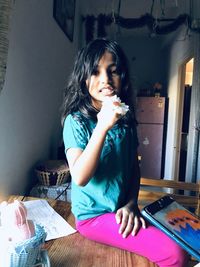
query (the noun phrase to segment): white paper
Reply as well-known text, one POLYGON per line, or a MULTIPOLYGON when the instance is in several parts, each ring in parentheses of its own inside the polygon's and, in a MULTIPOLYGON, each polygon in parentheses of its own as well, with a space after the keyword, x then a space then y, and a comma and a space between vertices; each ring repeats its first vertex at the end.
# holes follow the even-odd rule
POLYGON ((45 230, 47 234, 46 241, 69 235, 76 232, 76 230, 69 225, 64 218, 63 218, 50 206, 46 200, 32 200, 23 202, 25 206, 27 209, 27 216, 29 220, 33 220, 36 224, 39 224, 44 227, 45 230))

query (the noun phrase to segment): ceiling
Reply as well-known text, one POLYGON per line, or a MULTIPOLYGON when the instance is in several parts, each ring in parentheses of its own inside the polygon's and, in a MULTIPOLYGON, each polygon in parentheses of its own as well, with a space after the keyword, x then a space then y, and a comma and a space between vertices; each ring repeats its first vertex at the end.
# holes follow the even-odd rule
MULTIPOLYGON (((160 27, 167 25, 172 22, 180 16, 178 15, 186 14, 190 15, 193 11, 193 1, 197 0, 109 0, 111 1, 105 0, 97 1, 91 0, 87 0, 87 5, 85 5, 85 1, 81 0, 82 5, 83 3, 82 10, 83 16, 92 15, 96 17, 100 14, 114 14, 118 15, 123 18, 138 19, 147 14, 151 15, 156 21, 160 27)), ((112 31, 119 32, 125 36, 132 35, 150 35, 148 26, 136 27, 129 29, 125 27, 120 27, 116 25, 110 25, 110 27, 106 27, 106 32, 112 31)))

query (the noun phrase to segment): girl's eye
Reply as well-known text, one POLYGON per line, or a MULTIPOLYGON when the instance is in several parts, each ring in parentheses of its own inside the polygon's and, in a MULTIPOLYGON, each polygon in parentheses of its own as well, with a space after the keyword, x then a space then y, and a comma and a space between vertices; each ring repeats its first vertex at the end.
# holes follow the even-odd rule
POLYGON ((112 74, 118 74, 117 71, 118 70, 114 70, 113 69, 112 74))
POLYGON ((117 69, 113 69, 112 71, 111 69, 111 74, 114 75, 119 75, 119 73, 117 69))
POLYGON ((92 72, 92 75, 96 75, 95 76, 99 74, 99 73, 98 69, 94 69, 92 72))

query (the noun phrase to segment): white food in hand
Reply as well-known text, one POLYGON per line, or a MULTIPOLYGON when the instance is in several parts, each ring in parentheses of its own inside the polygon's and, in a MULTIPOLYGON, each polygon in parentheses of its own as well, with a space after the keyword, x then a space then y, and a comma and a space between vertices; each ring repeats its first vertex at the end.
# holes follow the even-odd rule
POLYGON ((115 95, 111 97, 105 97, 103 104, 109 104, 113 105, 113 108, 112 109, 114 110, 119 114, 123 116, 128 112, 129 108, 129 106, 122 102, 121 103, 121 99, 115 95))

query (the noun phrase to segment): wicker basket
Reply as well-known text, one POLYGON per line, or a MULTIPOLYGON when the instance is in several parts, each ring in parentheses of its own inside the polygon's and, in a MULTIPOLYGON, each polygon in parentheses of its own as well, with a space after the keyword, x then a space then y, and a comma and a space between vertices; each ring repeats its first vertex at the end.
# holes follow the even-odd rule
POLYGON ((70 175, 69 170, 69 168, 65 160, 50 160, 40 163, 35 169, 35 171, 38 178, 39 182, 41 185, 50 186, 54 186, 54 185, 58 186, 64 183, 68 180, 70 175))

